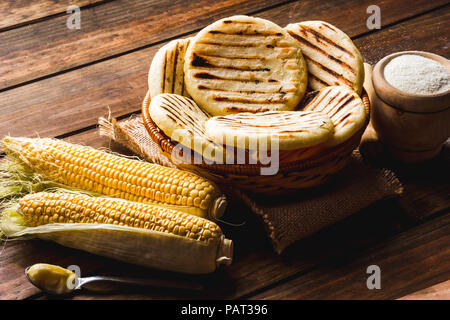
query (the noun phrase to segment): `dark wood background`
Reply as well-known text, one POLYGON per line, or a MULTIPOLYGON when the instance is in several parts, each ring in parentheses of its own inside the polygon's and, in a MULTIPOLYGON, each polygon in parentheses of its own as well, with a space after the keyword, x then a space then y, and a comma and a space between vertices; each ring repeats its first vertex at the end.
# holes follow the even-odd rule
MULTIPOLYGON (((423 50, 450 57, 450 1, 434 0, 399 1, 347 0, 330 1, 232 0, 217 1, 153 0, 122 1, 100 0, 58 0, 24 1, 5 1, 0 4, 0 135, 55 137, 96 147, 118 147, 99 135, 96 126, 98 117, 107 114, 109 108, 114 116, 122 119, 139 112, 141 102, 147 89, 147 74, 154 52, 170 40, 191 35, 217 19, 236 14, 253 15, 271 20, 280 25, 306 20, 326 20, 350 35, 368 63, 374 64, 387 54, 405 50, 423 50), (382 29, 370 31, 366 25, 368 5, 380 6, 382 29), (81 29, 68 30, 66 9, 73 3, 81 7, 81 29)), ((235 260, 232 266, 207 276, 188 276, 136 267, 43 241, 11 242, 2 245, 0 252, 0 299, 41 299, 47 297, 31 286, 25 279, 24 268, 39 261, 67 266, 73 264, 79 265, 83 276, 101 274, 167 278, 194 281, 204 284, 205 290, 195 293, 177 290, 116 288, 112 291, 88 291, 70 298, 83 299, 242 298, 247 299, 395 299, 410 294, 414 297, 450 298, 449 280, 450 276, 450 149, 448 145, 437 159, 420 166, 406 166, 387 161, 382 164, 396 171, 405 188, 403 197, 380 202, 291 246, 280 257, 275 254, 259 220, 242 204, 232 203, 227 213, 228 220, 247 221, 243 227, 223 226, 224 232, 236 242, 235 260), (366 267, 373 264, 379 265, 382 273, 382 290, 368 290, 366 286, 366 267), (417 294, 412 293, 437 284, 437 286, 417 294)))

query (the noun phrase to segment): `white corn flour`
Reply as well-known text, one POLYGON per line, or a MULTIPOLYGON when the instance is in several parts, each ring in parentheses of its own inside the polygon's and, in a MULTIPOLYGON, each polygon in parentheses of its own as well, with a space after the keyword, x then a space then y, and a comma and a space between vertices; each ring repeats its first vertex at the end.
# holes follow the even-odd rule
POLYGON ((417 55, 401 55, 394 58, 384 67, 384 76, 388 83, 400 90, 408 93, 417 94, 429 94, 445 92, 450 88, 450 72, 441 64, 433 60, 417 55))

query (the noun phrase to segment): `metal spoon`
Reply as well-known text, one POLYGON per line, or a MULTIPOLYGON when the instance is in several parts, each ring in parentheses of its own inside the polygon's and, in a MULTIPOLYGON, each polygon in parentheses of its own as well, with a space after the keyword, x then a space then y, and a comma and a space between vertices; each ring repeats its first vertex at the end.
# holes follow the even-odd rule
POLYGON ((89 283, 96 282, 108 282, 115 283, 132 285, 141 287, 145 287, 149 286, 151 287, 168 288, 190 290, 202 290, 203 286, 199 284, 190 282, 165 280, 151 279, 130 278, 124 277, 100 276, 95 276, 80 278, 76 277, 76 283, 74 287, 70 292, 61 294, 61 293, 56 292, 43 288, 32 281, 28 275, 28 271, 31 266, 30 266, 25 269, 25 274, 27 279, 36 287, 45 293, 52 295, 65 295, 73 293, 76 290, 80 290, 85 285, 89 283))

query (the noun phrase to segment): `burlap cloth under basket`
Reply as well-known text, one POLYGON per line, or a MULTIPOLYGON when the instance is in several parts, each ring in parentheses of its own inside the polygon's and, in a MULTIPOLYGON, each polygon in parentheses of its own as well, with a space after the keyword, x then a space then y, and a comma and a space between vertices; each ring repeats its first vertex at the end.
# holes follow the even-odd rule
MULTIPOLYGON (((372 168, 363 162, 358 151, 354 151, 351 156, 346 167, 335 175, 335 179, 323 186, 312 190, 299 190, 296 194, 284 197, 277 196, 273 197, 252 195, 235 189, 236 193, 251 209, 255 213, 261 216, 263 220, 276 252, 281 253, 288 245, 346 217, 356 212, 378 200, 402 194, 402 187, 394 173, 388 170, 372 168)), ((150 137, 143 124, 142 116, 138 115, 129 119, 118 122, 113 119, 108 120, 103 118, 99 120, 101 134, 109 137, 132 151, 141 157, 149 161, 170 167, 174 167, 167 157, 160 152, 160 148, 150 137)))

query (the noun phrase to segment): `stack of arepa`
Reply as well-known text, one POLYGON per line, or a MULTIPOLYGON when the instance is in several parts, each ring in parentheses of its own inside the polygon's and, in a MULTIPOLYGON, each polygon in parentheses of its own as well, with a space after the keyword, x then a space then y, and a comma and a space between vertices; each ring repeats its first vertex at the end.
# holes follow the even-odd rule
POLYGON ((321 150, 310 154, 325 154, 362 131, 367 123, 368 112, 361 98, 364 70, 361 54, 347 35, 336 27, 321 21, 309 21, 291 24, 283 28, 267 20, 248 16, 232 16, 215 22, 203 29, 195 37, 175 40, 160 48, 152 61, 148 77, 149 88, 148 101, 143 110, 160 133, 176 144, 181 144, 207 160, 224 164, 228 153, 243 149, 249 152, 261 149, 292 155, 290 161, 295 162, 298 155, 308 150, 321 150))

